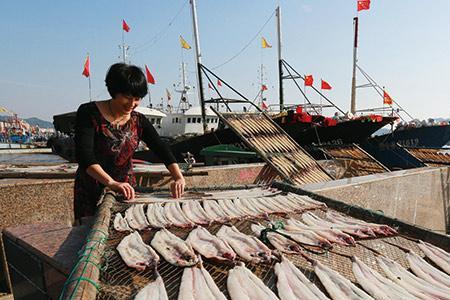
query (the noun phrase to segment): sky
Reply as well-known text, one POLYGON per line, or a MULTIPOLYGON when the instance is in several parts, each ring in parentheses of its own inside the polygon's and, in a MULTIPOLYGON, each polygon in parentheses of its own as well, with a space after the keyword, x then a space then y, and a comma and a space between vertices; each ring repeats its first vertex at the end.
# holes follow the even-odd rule
MULTIPOLYGON (((179 34, 194 47, 191 12, 188 0, 80 0, 74 1, 26 0, 2 1, 0 3, 0 59, 0 104, 22 117, 38 117, 51 122, 53 115, 76 110, 80 104, 89 101, 88 79, 81 75, 86 54, 90 53, 92 94, 93 100, 109 99, 104 83, 104 78, 110 64, 120 61, 122 34, 129 49, 129 61, 141 67, 147 64, 157 81, 150 88, 153 103, 159 103, 169 88, 175 101, 180 97, 173 90, 173 85, 179 82, 181 61, 187 63, 189 84, 196 86, 194 51, 180 49, 179 34), (122 31, 122 19, 126 20, 131 29, 127 34, 122 31)), ((344 111, 349 111, 350 102, 353 48, 353 18, 356 14, 356 0, 226 0, 197 0, 198 23, 203 64, 250 99, 255 97, 260 87, 259 80, 260 65, 264 65, 267 104, 278 103, 278 84, 275 7, 280 4, 282 19, 282 57, 301 74, 313 74, 317 88, 322 77, 334 88, 323 92, 344 111), (261 37, 265 37, 272 48, 261 49, 261 37)), ((370 10, 359 12, 359 35, 358 64, 381 86, 414 117, 421 119, 432 117, 450 117, 450 20, 448 16, 450 0, 372 0, 370 10)), ((357 90, 357 109, 382 106, 382 100, 371 88, 357 90)), ((305 101, 292 83, 285 83, 285 102, 293 104, 305 101)), ((306 92, 311 101, 319 103, 320 97, 307 88, 306 92)), ((221 87, 224 97, 236 97, 231 91, 221 87)), ((358 84, 364 83, 362 75, 358 74, 358 84)), ((198 98, 194 93, 190 100, 195 104, 198 98)), ((206 86, 206 97, 214 96, 206 86)), ((149 99, 144 98, 141 103, 147 106, 149 99)))

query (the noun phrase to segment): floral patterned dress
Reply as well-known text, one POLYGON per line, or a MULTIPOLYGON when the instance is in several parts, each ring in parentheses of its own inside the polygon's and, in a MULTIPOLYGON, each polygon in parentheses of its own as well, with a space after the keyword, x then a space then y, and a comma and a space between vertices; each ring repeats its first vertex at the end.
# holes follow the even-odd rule
POLYGON ((104 186, 88 174, 85 169, 90 165, 96 163, 100 164, 104 171, 110 175, 113 179, 119 182, 127 182, 134 187, 136 182, 133 170, 132 157, 142 138, 153 151, 162 158, 166 166, 176 161, 167 145, 163 144, 153 127, 143 115, 137 112, 133 111, 128 122, 125 124, 117 127, 110 124, 99 111, 95 102, 92 102, 81 105, 77 113, 77 121, 75 137, 77 152, 77 159, 80 165, 76 173, 75 187, 74 192, 74 204, 75 220, 85 216, 90 216, 95 214, 97 202, 103 190, 104 186), (92 135, 87 139, 93 139, 93 145, 87 146, 82 143, 83 135, 92 135), (93 148, 87 151, 86 148, 93 148))

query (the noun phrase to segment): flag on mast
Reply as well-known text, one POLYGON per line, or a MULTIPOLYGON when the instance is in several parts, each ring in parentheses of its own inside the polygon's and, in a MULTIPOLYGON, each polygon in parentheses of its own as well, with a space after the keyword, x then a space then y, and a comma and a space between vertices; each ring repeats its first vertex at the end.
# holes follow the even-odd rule
POLYGON ((262 84, 261 89, 261 91, 264 91, 268 89, 268 87, 264 84, 262 84))
POLYGON ((262 101, 261 106, 261 107, 263 110, 267 110, 268 108, 268 107, 264 101, 262 101))
POLYGON ((167 101, 169 101, 167 102, 171 101, 171 97, 172 98, 170 93, 168 89, 166 88, 167 101))
POLYGON ((222 83, 220 79, 217 80, 217 85, 221 87, 222 87, 222 83))
POLYGON ((130 27, 129 26, 123 18, 122 23, 122 28, 125 32, 129 32, 130 31, 130 27))
POLYGON ((393 100, 389 94, 385 91, 383 91, 383 104, 391 105, 393 104, 393 100))
POLYGON ((313 80, 314 82, 313 75, 305 75, 304 84, 306 86, 313 86, 313 80))
POLYGON ((369 10, 370 8, 370 0, 357 0, 357 10, 358 12, 362 10, 369 10))
POLYGON ((209 89, 213 89, 212 85, 208 82, 208 87, 209 89))
POLYGON ((147 66, 148 65, 145 65, 145 69, 146 73, 147 83, 151 84, 155 84, 155 80, 153 76, 149 70, 147 66))
POLYGON ((332 88, 330 84, 322 79, 321 82, 321 89, 324 90, 331 90, 332 88))
POLYGON ((180 43, 182 48, 187 49, 191 49, 191 47, 184 38, 180 35, 179 40, 180 38, 180 43))
POLYGON ((83 70, 82 75, 86 77, 90 77, 90 59, 89 54, 88 54, 85 61, 84 65, 84 69, 83 70))
POLYGON ((263 36, 262 38, 262 48, 272 48, 272 47, 263 36))

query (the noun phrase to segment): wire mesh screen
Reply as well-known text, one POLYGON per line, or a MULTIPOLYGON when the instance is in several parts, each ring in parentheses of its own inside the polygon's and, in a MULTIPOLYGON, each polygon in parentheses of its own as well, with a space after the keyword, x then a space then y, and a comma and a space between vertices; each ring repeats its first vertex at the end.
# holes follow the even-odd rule
POLYGON ((268 117, 264 114, 258 113, 251 114, 227 113, 217 113, 248 146, 255 150, 279 175, 289 182, 297 184, 303 184, 327 181, 332 179, 304 149, 303 149, 280 127, 268 117))
MULTIPOLYGON (((405 250, 410 249, 419 255, 424 256, 413 240, 402 236, 360 240, 355 246, 346 246, 334 245, 332 250, 320 252, 304 250, 307 256, 328 266, 350 280, 356 282, 352 270, 351 256, 356 256, 369 266, 382 274, 376 262, 376 256, 381 254, 398 262, 405 267, 409 267, 405 258, 405 250)), ((138 291, 156 278, 155 271, 148 267, 145 271, 140 271, 127 267, 116 250, 117 244, 129 233, 117 232, 114 228, 111 220, 109 238, 104 252, 98 299, 132 299, 138 291)), ((177 299, 183 272, 183 268, 171 265, 161 258, 157 268, 164 282, 169 299, 177 299)), ((203 265, 210 274, 221 291, 229 298, 227 290, 227 281, 228 271, 235 266, 230 263, 220 263, 203 258, 203 265)), ((247 267, 277 294, 274 266, 278 262, 274 259, 269 263, 246 263, 247 267)), ((300 255, 285 255, 314 283, 325 292, 323 287, 314 273, 311 263, 300 255)), ((229 222, 244 234, 252 235, 250 225, 256 221, 264 225, 268 225, 269 221, 264 219, 247 219, 229 222)), ((273 215, 269 216, 270 221, 282 221, 289 217, 300 220, 302 213, 290 213, 285 216, 273 215)), ((184 240, 192 229, 172 227, 168 230, 184 240)), ((145 243, 149 244, 158 229, 153 229, 140 232, 145 243)), ((117 212, 124 212, 129 205, 117 202, 112 211, 112 215, 117 212)), ((205 227, 213 234, 217 233, 222 224, 213 224, 205 227)), ((238 190, 226 192, 221 196, 228 197, 233 194, 237 196, 244 192, 238 190)), ((313 213, 320 217, 325 217, 325 212, 320 209, 313 209, 313 213)))

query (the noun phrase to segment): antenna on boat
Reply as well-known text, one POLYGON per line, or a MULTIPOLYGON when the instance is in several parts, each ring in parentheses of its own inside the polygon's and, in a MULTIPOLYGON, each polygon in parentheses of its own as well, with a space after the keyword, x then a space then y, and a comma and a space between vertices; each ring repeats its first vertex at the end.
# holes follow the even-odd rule
POLYGON ((203 128, 204 132, 207 132, 206 113, 204 99, 202 80, 202 71, 200 43, 199 39, 197 19, 196 4, 196 0, 190 0, 191 8, 193 23, 193 28, 195 44, 196 57, 197 71, 197 87, 199 100, 200 102, 202 118, 203 128))
POLYGON ((279 99, 280 111, 282 111, 284 107, 283 83, 283 66, 281 48, 281 13, 280 8, 278 5, 276 9, 277 27, 277 41, 278 59, 279 81, 279 99))
POLYGON ((357 56, 357 48, 358 28, 358 17, 354 17, 353 21, 354 27, 354 39, 353 60, 353 66, 352 71, 353 69, 352 77, 351 98, 351 106, 350 110, 352 114, 356 114, 356 76, 357 56))

